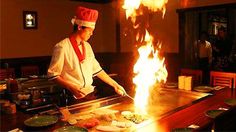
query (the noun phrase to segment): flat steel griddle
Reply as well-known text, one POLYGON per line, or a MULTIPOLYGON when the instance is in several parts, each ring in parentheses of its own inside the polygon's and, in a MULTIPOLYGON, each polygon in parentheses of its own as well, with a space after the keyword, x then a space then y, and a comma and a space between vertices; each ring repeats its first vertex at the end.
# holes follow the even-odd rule
MULTIPOLYGON (((168 115, 177 111, 185 108, 213 94, 209 93, 204 93, 174 89, 162 88, 156 89, 158 90, 153 91, 151 97, 151 101, 150 101, 147 109, 148 111, 148 115, 149 115, 158 119, 162 118, 164 116, 168 115)), ((125 96, 113 95, 115 96, 111 96, 81 103, 68 106, 67 107, 71 113, 76 114, 74 113, 89 112, 95 109, 109 108, 109 109, 121 111, 135 111, 135 108, 133 100, 125 96)), ((49 114, 54 114, 59 113, 55 108, 55 110, 51 110, 42 112, 41 114, 47 112, 51 113, 49 114)))

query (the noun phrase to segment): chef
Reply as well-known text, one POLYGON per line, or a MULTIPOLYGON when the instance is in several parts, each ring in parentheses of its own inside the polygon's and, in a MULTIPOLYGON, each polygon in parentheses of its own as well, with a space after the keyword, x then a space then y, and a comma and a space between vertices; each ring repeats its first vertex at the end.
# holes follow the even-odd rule
POLYGON ((76 15, 71 21, 74 26, 75 31, 66 38, 55 45, 54 50, 52 56, 50 65, 48 69, 48 76, 50 77, 63 87, 67 89, 78 99, 82 98, 94 91, 94 86, 92 86, 93 81, 93 77, 96 76, 106 83, 113 87, 116 92, 121 95, 125 94, 125 89, 114 80, 106 74, 106 73, 101 67, 94 55, 91 45, 87 42, 93 33, 98 16, 98 11, 96 10, 78 6, 76 9, 76 15))

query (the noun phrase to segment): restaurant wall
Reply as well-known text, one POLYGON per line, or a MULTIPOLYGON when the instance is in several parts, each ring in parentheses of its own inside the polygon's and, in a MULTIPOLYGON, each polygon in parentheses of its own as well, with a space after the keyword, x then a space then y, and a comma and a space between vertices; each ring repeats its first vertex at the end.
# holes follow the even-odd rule
POLYGON ((76 5, 80 5, 96 9, 99 11, 99 16, 94 34, 89 41, 91 44, 95 52, 115 52, 116 43, 115 20, 115 12, 111 12, 113 3, 106 3, 106 4, 82 2, 78 2, 67 0, 39 0, 41 1, 33 0, 0 0, 1 17, 0 26, 1 32, 0 41, 1 39, 0 52, 0 59, 9 58, 36 57, 37 56, 49 56, 52 54, 53 46, 58 42, 66 37, 71 33, 72 29, 71 19, 75 14, 76 5), (23 11, 36 11, 38 15, 38 29, 27 29, 27 30, 23 28, 23 11))
MULTIPOLYGON (((116 19, 117 13, 115 9, 116 1, 110 2, 112 3, 103 4, 73 1, 67 0, 43 0, 39 1, 31 0, 1 0, 0 6, 1 12, 0 31, 0 58, 15 58, 41 56, 50 56, 54 45, 62 39, 68 36, 68 35, 72 30, 72 26, 70 22, 71 18, 74 16, 74 12, 77 5, 81 5, 97 9, 99 10, 99 17, 94 34, 89 41, 92 45, 95 52, 116 52, 116 19), (38 29, 26 30, 23 27, 23 10, 28 11, 37 11, 38 15, 38 29)), ((150 17, 150 34, 162 42, 162 48, 165 53, 178 53, 179 49, 178 19, 178 14, 176 13, 176 9, 216 5, 235 2, 235 0, 212 0, 204 1, 194 0, 170 1, 166 5, 167 10, 164 19, 160 18, 160 13, 155 14, 150 17)), ((125 18, 124 11, 121 7, 120 14, 120 42, 121 52, 130 52, 135 50, 134 40, 134 36, 130 35, 126 28, 128 23, 125 18)))

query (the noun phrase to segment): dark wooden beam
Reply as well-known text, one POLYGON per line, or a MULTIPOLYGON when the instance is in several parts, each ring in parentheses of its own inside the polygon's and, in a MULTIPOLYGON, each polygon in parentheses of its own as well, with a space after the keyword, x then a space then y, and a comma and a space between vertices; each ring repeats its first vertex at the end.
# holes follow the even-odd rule
POLYGON ((218 8, 218 9, 223 8, 236 8, 236 2, 234 3, 225 4, 215 5, 204 6, 198 7, 193 7, 187 8, 177 9, 176 11, 177 13, 189 11, 193 11, 206 10, 214 10, 218 8))

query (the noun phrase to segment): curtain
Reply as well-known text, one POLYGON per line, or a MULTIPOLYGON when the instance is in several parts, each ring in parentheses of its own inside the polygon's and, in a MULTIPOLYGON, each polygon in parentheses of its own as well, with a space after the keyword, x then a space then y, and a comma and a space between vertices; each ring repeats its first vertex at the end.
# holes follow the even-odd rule
POLYGON ((184 45, 185 50, 184 57, 184 63, 185 67, 191 68, 195 68, 197 67, 197 63, 195 59, 194 58, 194 44, 197 39, 198 39, 199 29, 199 13, 196 11, 185 12, 185 29, 184 34, 185 32, 184 45))

